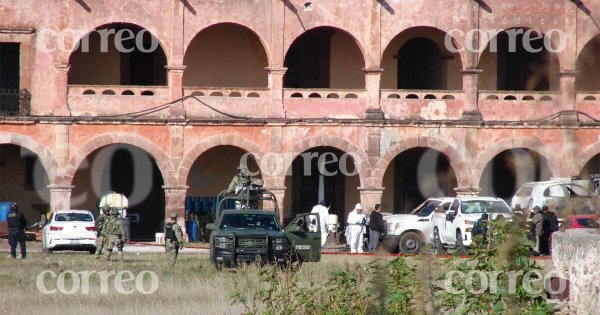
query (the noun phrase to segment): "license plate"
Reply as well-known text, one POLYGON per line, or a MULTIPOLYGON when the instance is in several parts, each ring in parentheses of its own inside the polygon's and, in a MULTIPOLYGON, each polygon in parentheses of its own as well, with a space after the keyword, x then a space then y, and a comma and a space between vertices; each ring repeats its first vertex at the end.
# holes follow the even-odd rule
POLYGON ((71 244, 79 244, 79 240, 71 240, 71 244))

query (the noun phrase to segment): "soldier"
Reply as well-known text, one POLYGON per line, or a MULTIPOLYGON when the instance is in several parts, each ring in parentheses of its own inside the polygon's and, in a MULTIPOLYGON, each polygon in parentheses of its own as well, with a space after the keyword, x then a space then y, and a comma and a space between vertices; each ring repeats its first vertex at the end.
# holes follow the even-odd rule
POLYGON ((170 216, 171 221, 165 224, 165 248, 167 255, 167 260, 170 266, 172 266, 175 264, 178 254, 179 250, 183 249, 183 235, 181 227, 176 223, 177 216, 177 212, 172 212, 170 216))
POLYGON ((239 166, 238 166, 236 175, 233 177, 227 190, 228 193, 235 193, 238 188, 238 186, 243 186, 247 184, 249 176, 247 170, 247 168, 241 165, 239 166))
POLYGON ((95 258, 98 260, 102 254, 102 251, 106 243, 107 236, 107 232, 105 228, 105 224, 108 220, 110 216, 109 209, 107 205, 103 205, 101 209, 101 214, 97 217, 96 222, 97 237, 95 258))
POLYGON ((27 225, 26 219, 18 210, 18 206, 16 203, 12 203, 7 218, 8 227, 9 231, 9 240, 11 256, 14 258, 17 258, 16 253, 16 247, 18 242, 20 245, 20 250, 21 258, 26 259, 26 248, 25 235, 24 230, 27 225))
POLYGON ((106 237, 106 248, 108 252, 107 256, 107 260, 109 261, 112 253, 113 247, 117 247, 119 259, 122 261, 123 259, 123 248, 124 244, 127 240, 127 237, 123 223, 118 217, 119 211, 116 209, 112 209, 110 218, 106 222, 103 229, 106 229, 107 236, 106 237))

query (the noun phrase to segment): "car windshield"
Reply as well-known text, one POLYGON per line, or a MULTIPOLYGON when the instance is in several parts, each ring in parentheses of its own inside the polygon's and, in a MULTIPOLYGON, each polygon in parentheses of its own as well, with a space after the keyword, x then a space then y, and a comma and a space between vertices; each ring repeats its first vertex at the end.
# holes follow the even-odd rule
POLYGON ((426 201, 413 211, 412 214, 421 217, 426 217, 430 215, 441 203, 441 201, 437 200, 433 200, 429 201, 426 201))
POLYGON ((518 191, 516 194, 517 197, 529 197, 531 194, 533 190, 533 186, 522 186, 518 191))
POLYGON ((482 213, 511 213, 508 207, 505 202, 498 200, 470 200, 462 202, 461 211, 463 214, 482 213))
POLYGON ((62 222, 70 222, 75 221, 92 222, 93 218, 91 214, 87 213, 59 213, 55 215, 55 221, 62 222))
POLYGON ((277 219, 275 215, 261 214, 248 214, 235 213, 231 214, 225 214, 221 222, 220 227, 222 229, 254 229, 277 230, 281 230, 277 219))

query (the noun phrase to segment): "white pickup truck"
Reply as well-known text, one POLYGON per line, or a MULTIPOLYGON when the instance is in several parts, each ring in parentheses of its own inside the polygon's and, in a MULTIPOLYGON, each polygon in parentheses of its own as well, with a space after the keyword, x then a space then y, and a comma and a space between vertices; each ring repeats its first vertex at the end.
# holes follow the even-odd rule
POLYGON ((397 214, 384 217, 386 224, 386 231, 383 240, 383 245, 386 250, 391 253, 396 253, 399 251, 406 254, 416 254, 420 252, 425 244, 429 244, 432 238, 433 224, 431 220, 435 209, 440 206, 447 209, 453 200, 445 198, 430 198, 411 211, 410 214, 397 214))
POLYGON ((488 213, 490 218, 494 220, 501 216, 508 220, 512 218, 512 213, 505 201, 499 198, 487 197, 458 197, 454 198, 450 198, 451 204, 447 210, 438 208, 434 211, 432 218, 433 224, 433 231, 432 240, 434 252, 439 251, 446 247, 455 247, 460 248, 463 253, 464 248, 470 246, 472 241, 471 235, 471 231, 476 221, 481 218, 483 213, 488 213))

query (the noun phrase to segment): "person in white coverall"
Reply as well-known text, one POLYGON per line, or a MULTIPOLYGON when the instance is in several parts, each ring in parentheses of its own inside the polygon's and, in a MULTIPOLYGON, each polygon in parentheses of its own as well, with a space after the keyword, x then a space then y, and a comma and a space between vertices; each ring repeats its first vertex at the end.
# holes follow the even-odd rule
POLYGON ((350 247, 351 253, 363 253, 363 235, 367 221, 367 216, 363 212, 362 206, 358 202, 350 213, 347 220, 348 226, 347 240, 350 247))
POLYGON ((311 213, 318 213, 321 232, 321 248, 324 248, 325 246, 328 234, 328 230, 327 229, 329 212, 328 208, 323 205, 325 205, 325 201, 321 199, 318 205, 316 205, 312 208, 311 213))

